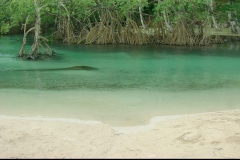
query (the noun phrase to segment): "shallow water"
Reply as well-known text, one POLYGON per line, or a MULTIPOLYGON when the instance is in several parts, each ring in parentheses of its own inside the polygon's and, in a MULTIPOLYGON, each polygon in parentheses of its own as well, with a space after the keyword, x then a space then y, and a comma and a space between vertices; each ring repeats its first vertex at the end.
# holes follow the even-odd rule
MULTIPOLYGON (((201 47, 179 47, 155 45, 140 46, 118 45, 72 45, 56 43, 51 45, 58 55, 51 59, 32 61, 25 61, 15 57, 21 46, 21 37, 17 36, 4 36, 0 38, 0 90, 1 96, 0 115, 33 116, 53 117, 76 118, 87 120, 96 120, 113 125, 131 125, 146 124, 150 118, 154 116, 193 113, 234 109, 239 108, 240 96, 240 43, 233 43, 201 47), (17 72, 13 70, 27 69, 62 68, 85 65, 98 68, 98 71, 22 71, 17 72)), ((26 48, 30 50, 30 41, 26 48)))

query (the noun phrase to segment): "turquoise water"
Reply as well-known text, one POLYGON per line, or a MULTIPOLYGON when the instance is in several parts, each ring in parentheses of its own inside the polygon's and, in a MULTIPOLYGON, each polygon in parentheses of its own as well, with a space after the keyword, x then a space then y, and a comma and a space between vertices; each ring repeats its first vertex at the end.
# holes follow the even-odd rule
MULTIPOLYGON (((17 36, 2 36, 0 39, 0 90, 2 90, 2 98, 11 92, 19 93, 12 95, 17 97, 24 92, 31 91, 29 94, 33 95, 32 90, 43 95, 52 92, 51 95, 59 93, 65 93, 54 98, 61 100, 61 96, 65 97, 70 94, 74 96, 81 92, 90 92, 91 103, 88 111, 83 111, 77 110, 83 115, 79 117, 75 115, 76 118, 93 119, 104 121, 104 119, 112 119, 107 117, 118 117, 106 114, 117 107, 117 102, 124 104, 124 114, 131 112, 132 106, 140 106, 133 112, 140 112, 137 118, 141 119, 145 112, 151 110, 153 111, 146 116, 148 117, 166 114, 188 113, 220 110, 238 108, 238 102, 240 90, 240 43, 233 43, 201 47, 179 47, 155 45, 139 46, 117 45, 73 45, 57 43, 51 44, 53 48, 59 55, 44 60, 30 61, 22 60, 16 57, 21 45, 21 37, 17 36), (105 99, 111 95, 113 100, 115 96, 123 96, 121 100, 111 102, 116 104, 108 107, 103 113, 93 113, 93 110, 102 111, 95 108, 92 104, 95 101, 93 96, 97 92, 96 96, 103 94, 105 99), (82 65, 96 67, 99 71, 25 71, 17 72, 13 70, 25 69, 63 68, 82 65), (204 106, 199 105, 195 107, 187 102, 191 98, 197 97, 201 94, 200 99, 195 99, 197 103, 204 100, 204 106), (222 99, 227 98, 217 106, 213 106, 217 101, 219 93, 222 97, 222 99), (234 89, 234 99, 228 97, 234 89), (174 105, 171 101, 182 96, 174 105), (160 100, 164 96, 164 107, 162 107, 160 100), (181 108, 179 103, 180 101, 185 107, 181 108), (131 100, 132 92, 136 97, 131 100), (206 107, 210 102, 212 107, 206 107), (225 92, 229 93, 228 95, 222 94, 225 92), (214 100, 208 98, 214 96, 214 100), (144 103, 140 100, 145 98, 144 103), (148 107, 142 104, 147 103, 148 107), (224 102, 226 105, 221 106, 224 102)), ((0 107, 0 114, 12 114, 17 115, 18 113, 12 110, 17 110, 13 103, 7 107, 13 109, 6 111, 6 107, 10 102, 3 99, 5 105, 0 107)), ((68 115, 59 114, 54 116, 72 117, 74 112, 76 113, 78 104, 83 103, 78 101, 69 100, 67 104, 75 103, 76 105, 69 108, 68 115)), ((43 105, 47 105, 46 98, 40 98, 43 105)), ((47 115, 39 109, 38 114, 47 115)), ((30 41, 25 48, 30 50, 30 41)), ((67 109, 61 106, 63 112, 66 113, 67 109)), ((56 104, 53 100, 47 103, 56 104)), ((100 105, 106 105, 108 100, 100 105)), ((121 121, 121 115, 116 121, 121 121)), ((22 106, 27 105, 24 101, 22 106)), ((38 103, 37 100, 31 103, 38 103)), ((85 108, 88 103, 86 100, 85 108)), ((44 107, 45 112, 47 107, 44 107)))

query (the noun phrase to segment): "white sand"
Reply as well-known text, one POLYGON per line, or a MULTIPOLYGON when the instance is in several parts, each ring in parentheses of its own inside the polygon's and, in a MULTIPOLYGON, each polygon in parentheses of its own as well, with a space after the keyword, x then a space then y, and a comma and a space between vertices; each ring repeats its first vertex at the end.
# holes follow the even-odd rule
POLYGON ((240 158, 240 110, 227 111, 198 114, 192 114, 180 116, 160 117, 155 117, 151 119, 149 124, 145 126, 131 127, 115 127, 95 121, 83 121, 71 119, 64 119, 28 118, 0 116, 0 158, 240 158))

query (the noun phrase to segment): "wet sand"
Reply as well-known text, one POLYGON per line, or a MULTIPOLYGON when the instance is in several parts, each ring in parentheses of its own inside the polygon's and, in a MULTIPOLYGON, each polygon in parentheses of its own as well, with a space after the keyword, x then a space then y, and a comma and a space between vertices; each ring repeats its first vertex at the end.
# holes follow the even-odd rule
POLYGON ((0 115, 23 117, 33 117, 56 118, 64 118, 99 121, 114 126, 131 126, 146 125, 152 117, 159 116, 190 114, 239 109, 240 99, 240 88, 224 88, 222 89, 193 91, 173 92, 158 92, 138 90, 116 91, 95 91, 73 90, 63 91, 41 90, 11 89, 0 89, 0 115))
POLYGON ((171 116, 155 117, 149 120, 149 124, 132 127, 116 127, 96 121, 83 121, 75 119, 64 119, 33 117, 20 117, 0 116, 0 158, 240 158, 240 109, 226 111, 202 113, 203 114, 188 114, 176 116, 171 116))

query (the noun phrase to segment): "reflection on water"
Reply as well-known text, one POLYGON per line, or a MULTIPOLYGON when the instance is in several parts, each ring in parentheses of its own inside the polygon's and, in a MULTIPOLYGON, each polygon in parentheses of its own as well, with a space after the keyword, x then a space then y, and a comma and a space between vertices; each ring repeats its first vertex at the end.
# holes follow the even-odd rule
POLYGON ((152 45, 142 46, 118 45, 86 45, 52 44, 53 48, 60 54, 53 58, 42 61, 33 61, 27 62, 15 57, 18 52, 22 42, 16 40, 20 37, 9 36, 0 38, 1 43, 0 48, 0 77, 0 88, 14 88, 29 89, 52 90, 70 90, 74 89, 95 90, 118 90, 133 89, 161 91, 201 90, 240 86, 240 60, 239 43, 208 46, 202 47, 184 47, 152 45), (61 68, 74 66, 85 65, 99 68, 99 71, 59 71, 53 72, 44 71, 27 72, 29 71, 15 72, 9 72, 5 70, 30 69, 61 68))
MULTIPOLYGON (((240 101, 240 54, 239 49, 240 43, 236 43, 199 47, 149 45, 143 46, 117 45, 89 45, 51 44, 53 48, 59 55, 44 60, 30 61, 22 60, 16 57, 21 45, 21 37, 17 36, 2 36, 0 39, 0 87, 1 97, 0 114, 13 115, 32 116, 41 115, 39 116, 78 118, 88 120, 99 120, 110 124, 123 125, 133 125, 145 123, 152 117, 158 115, 191 113, 238 108, 240 101), (90 66, 100 69, 96 71, 73 70, 65 71, 15 71, 13 70, 66 68, 74 66, 90 66)), ((30 41, 25 49, 30 50, 30 41)))

